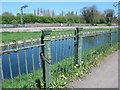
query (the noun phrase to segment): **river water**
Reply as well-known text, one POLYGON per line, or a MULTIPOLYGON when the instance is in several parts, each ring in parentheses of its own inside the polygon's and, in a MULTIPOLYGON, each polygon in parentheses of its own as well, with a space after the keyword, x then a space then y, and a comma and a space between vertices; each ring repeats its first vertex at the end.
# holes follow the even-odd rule
MULTIPOLYGON (((58 62, 66 58, 66 57, 73 56, 74 56, 74 38, 68 38, 66 39, 62 39, 51 41, 51 54, 52 58, 51 63, 53 64, 58 62)), ((94 48, 92 47, 97 46, 105 43, 110 41, 110 37, 108 36, 111 34, 107 33, 109 34, 102 34, 94 36, 83 37, 82 42, 82 51, 86 50, 90 48, 94 48)), ((17 53, 13 52, 11 54, 10 52, 10 57, 11 61, 12 71, 13 77, 19 76, 18 75, 18 64, 17 53)), ((2 57, 2 64, 3 68, 4 78, 10 78, 10 70, 9 65, 8 54, 3 54, 2 57)), ((33 50, 34 56, 34 60, 35 70, 41 69, 42 65, 41 58, 40 60, 40 64, 39 61, 39 49, 41 53, 41 47, 34 47, 33 50)), ((25 64, 25 59, 24 50, 19 50, 21 51, 18 51, 20 59, 20 64, 21 74, 25 74, 26 73, 25 64)), ((30 74, 33 70, 32 55, 32 49, 30 48, 26 50, 27 56, 28 67, 28 71, 30 74)), ((116 32, 112 32, 112 42, 113 44, 117 42, 118 38, 118 33, 116 32)))

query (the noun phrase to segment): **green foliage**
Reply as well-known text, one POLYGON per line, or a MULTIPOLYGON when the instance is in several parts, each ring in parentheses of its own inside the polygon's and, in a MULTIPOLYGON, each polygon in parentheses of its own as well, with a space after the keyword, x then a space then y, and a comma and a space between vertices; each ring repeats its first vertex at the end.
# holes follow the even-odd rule
POLYGON ((111 26, 113 24, 109 23, 108 22, 107 26, 111 26))
MULTIPOLYGON (((68 57, 63 60, 58 62, 51 65, 52 73, 51 71, 52 75, 52 82, 50 87, 48 88, 64 88, 67 83, 75 79, 81 79, 89 72, 91 68, 97 66, 102 59, 107 56, 111 54, 115 51, 119 49, 117 48, 118 44, 115 44, 115 45, 111 47, 110 48, 109 43, 105 43, 105 44, 100 45, 90 49, 86 50, 82 53, 82 59, 80 63, 75 65, 74 64, 74 59, 71 55, 71 57, 68 57)), ((40 88, 44 88, 44 83, 42 79, 41 80, 40 80, 40 76, 41 74, 41 78, 43 78, 42 73, 42 68, 41 70, 37 70, 29 74, 29 78, 30 88, 36 88, 34 87, 40 88), (42 81, 39 83, 36 81, 42 81), (35 78, 34 76, 35 73, 35 78)), ((26 77, 26 75, 24 74, 21 76, 22 80, 22 86, 23 88, 27 88, 28 87, 28 83, 26 77)), ((14 86, 15 88, 19 88, 20 86, 19 80, 19 76, 18 76, 13 79, 14 81, 14 86)), ((5 79, 5 87, 8 88, 12 88, 11 79, 5 79)))
POLYGON ((15 28, 16 26, 17 28, 18 24, 17 20, 12 20, 12 24, 13 24, 15 28))
MULTIPOLYGON (((77 16, 76 16, 72 18, 69 17, 69 18, 62 16, 51 17, 49 16, 40 16, 42 17, 38 16, 35 16, 31 14, 27 14, 23 15, 23 22, 28 24, 33 23, 67 23, 69 21, 72 23, 77 23, 86 22, 82 20, 79 20, 81 19, 77 16)), ((12 21, 15 20, 20 24, 20 15, 14 16, 8 15, 6 16, 2 16, 2 24, 12 24, 12 21)))
MULTIPOLYGON (((40 37, 42 33, 40 32, 1 32, 0 34, 2 37, 2 38, 1 42, 4 43, 14 41, 24 40, 23 39, 24 36, 26 39, 27 40, 32 38, 35 39, 40 37)), ((74 30, 68 30, 64 31, 56 31, 52 32, 52 36, 56 36, 59 35, 55 33, 66 34, 68 34, 65 32, 69 32, 74 33, 74 30)), ((87 32, 96 31, 103 31, 101 30, 105 31, 103 30, 109 30, 106 28, 102 28, 100 29, 83 29, 83 32, 87 32)), ((113 30, 117 30, 116 29, 118 30, 118 28, 114 28, 113 30)))
POLYGON ((2 24, 12 24, 12 21, 17 19, 15 18, 17 17, 10 15, 4 15, 6 16, 2 16, 2 24))
POLYGON ((112 20, 114 16, 115 12, 113 9, 107 9, 104 11, 104 15, 107 23, 110 23, 108 22, 112 23, 112 20))
POLYGON ((81 12, 82 12, 82 16, 83 20, 87 21, 86 22, 91 24, 92 25, 100 23, 106 23, 104 22, 104 18, 103 14, 102 14, 97 10, 96 6, 92 5, 94 6, 88 7, 84 7, 81 12))

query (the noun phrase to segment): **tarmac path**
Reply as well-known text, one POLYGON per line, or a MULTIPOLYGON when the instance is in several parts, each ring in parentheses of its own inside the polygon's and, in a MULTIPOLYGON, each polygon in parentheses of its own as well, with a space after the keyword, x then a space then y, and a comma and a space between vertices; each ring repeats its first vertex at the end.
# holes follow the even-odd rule
POLYGON ((67 85, 68 88, 118 88, 118 52, 120 52, 120 51, 118 51, 113 54, 107 57, 101 62, 99 66, 92 69, 91 72, 92 73, 90 73, 82 80, 77 80, 72 82, 67 85))

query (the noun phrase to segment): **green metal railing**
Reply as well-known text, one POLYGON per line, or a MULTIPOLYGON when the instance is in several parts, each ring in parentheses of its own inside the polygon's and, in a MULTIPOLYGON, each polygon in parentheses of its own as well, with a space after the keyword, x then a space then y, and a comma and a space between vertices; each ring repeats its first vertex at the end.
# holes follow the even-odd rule
POLYGON ((18 42, 15 42, 15 48, 12 49, 10 43, 6 44, 7 45, 7 49, 2 51, 0 51, 0 68, 1 72, 2 88, 48 88, 52 85, 53 85, 52 81, 59 79, 59 77, 62 78, 66 78, 64 75, 68 72, 73 71, 76 66, 77 65, 85 62, 87 61, 84 61, 88 59, 90 54, 93 55, 103 50, 103 51, 106 50, 117 43, 116 38, 117 40, 117 36, 113 41, 113 37, 112 35, 114 32, 117 33, 117 30, 110 30, 89 32, 85 32, 81 31, 84 29, 80 28, 76 28, 76 30, 72 30, 67 32, 62 31, 62 32, 57 31, 53 31, 48 29, 42 31, 42 35, 41 37, 37 39, 38 44, 34 44, 33 40, 31 37, 30 44, 32 45, 27 46, 26 42, 27 42, 25 38, 24 37, 23 43, 23 47, 19 47, 18 48, 19 44, 18 42), (8 63, 9 67, 10 77, 9 79, 5 78, 4 72, 3 61, 2 55, 4 55, 7 54, 8 56, 8 63), (11 58, 11 53, 16 53, 17 58, 17 64, 16 62, 18 69, 18 76, 14 77, 13 72, 14 74, 12 64, 13 60, 11 58), (22 53, 24 57, 25 67, 25 74, 22 74, 21 71, 21 63, 20 51, 24 51, 22 53), (33 48, 37 48, 38 62, 36 66, 35 60, 36 56, 35 49, 33 48), (32 63, 30 67, 29 65, 29 61, 28 57, 31 57, 32 63), (31 51, 31 56, 28 56, 28 49, 32 50, 31 51), (32 67, 32 72, 29 72, 29 68, 32 67), (35 69, 38 64, 39 68, 40 69, 35 69), (85 42, 86 40, 86 45, 82 42, 85 42), (106 36, 107 38, 108 39, 104 40, 106 36), (93 43, 95 39, 96 41, 97 42, 93 43), (90 45, 88 43, 89 41, 90 45), (113 42, 114 40, 114 44, 113 42), (90 46, 91 44, 91 48, 90 46))

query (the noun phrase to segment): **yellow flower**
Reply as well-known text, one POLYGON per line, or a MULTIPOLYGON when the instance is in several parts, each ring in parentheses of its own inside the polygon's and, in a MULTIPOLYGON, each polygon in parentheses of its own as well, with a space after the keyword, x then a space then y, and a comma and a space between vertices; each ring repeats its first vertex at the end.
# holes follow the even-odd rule
POLYGON ((80 74, 83 75, 83 72, 80 74))
POLYGON ((78 66, 78 64, 75 65, 78 66))
POLYGON ((80 63, 80 67, 82 64, 83 63, 80 63))
POLYGON ((64 77, 64 79, 67 79, 67 77, 64 77))
POLYGON ((63 75, 59 75, 59 77, 66 77, 63 75))
POLYGON ((78 73, 74 73, 77 75, 78 77, 78 73))
POLYGON ((59 77, 66 79, 68 78, 64 76, 66 75, 59 75, 59 77))
POLYGON ((76 68, 76 66, 73 67, 76 68))
POLYGON ((44 86, 43 82, 41 85, 42 86, 44 86))
POLYGON ((61 77, 61 75, 58 76, 61 77))

